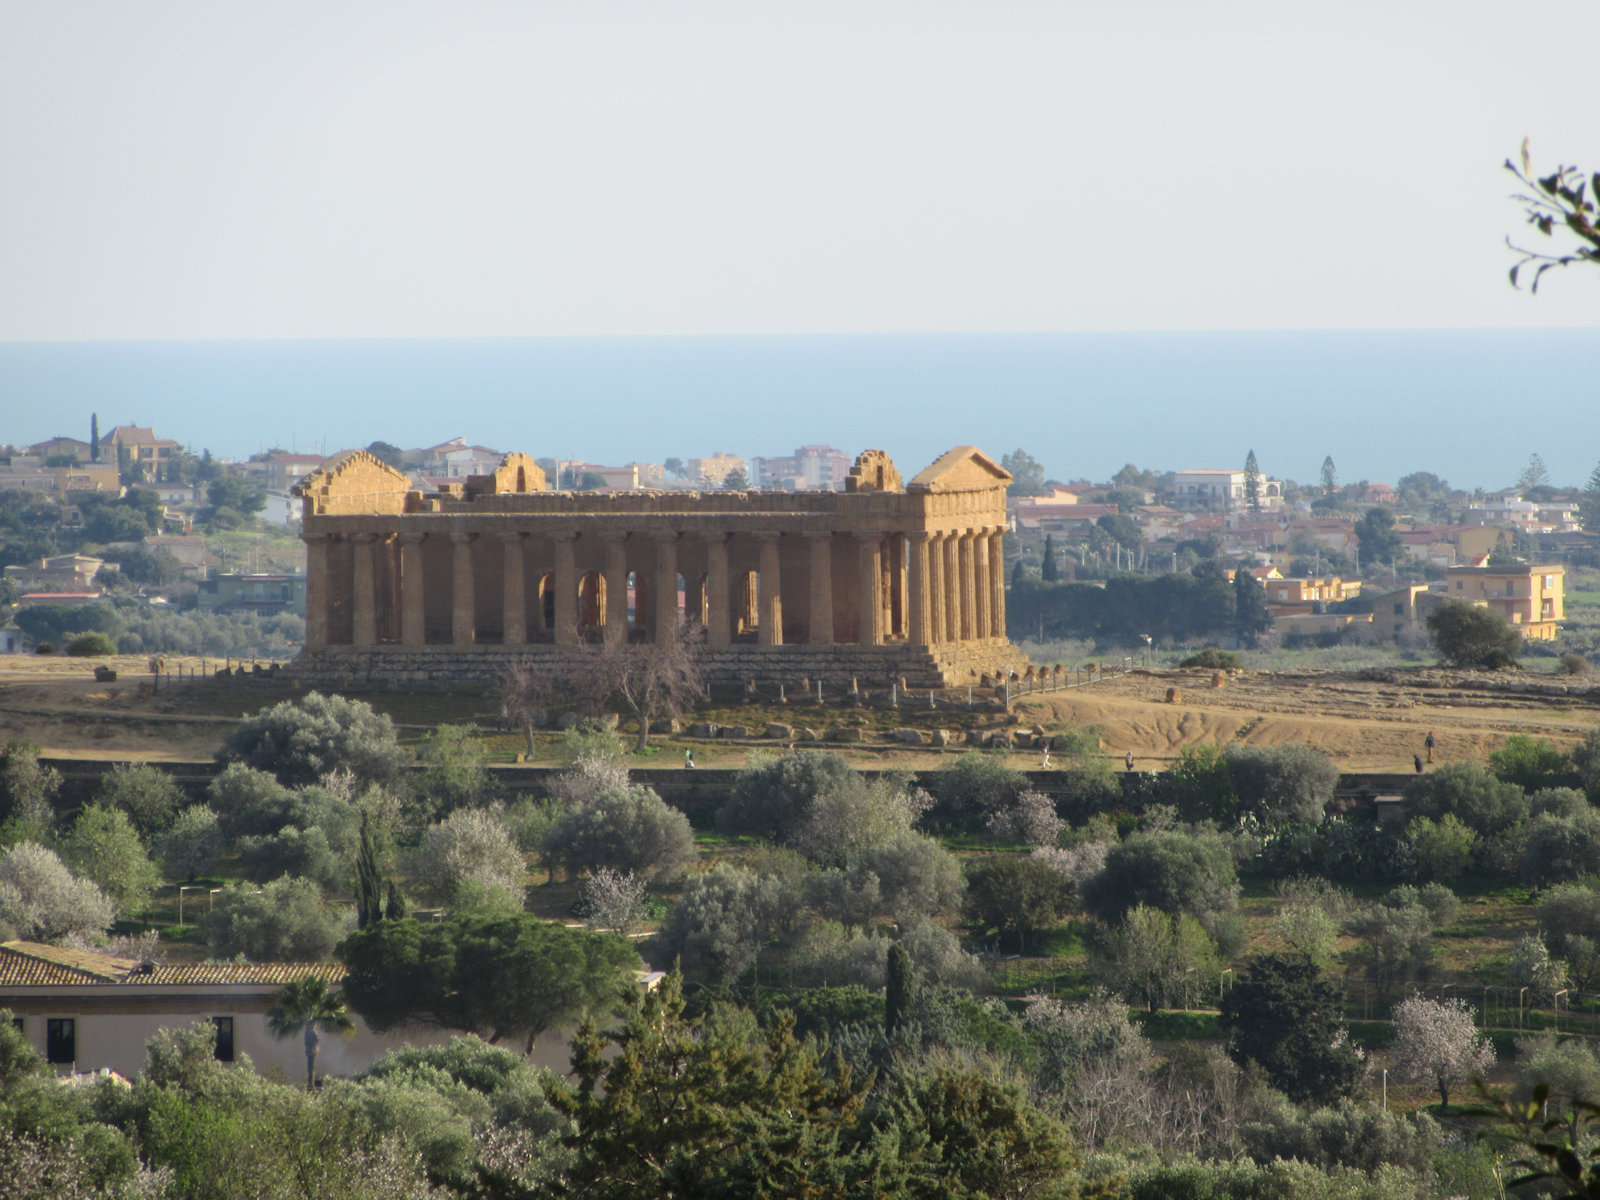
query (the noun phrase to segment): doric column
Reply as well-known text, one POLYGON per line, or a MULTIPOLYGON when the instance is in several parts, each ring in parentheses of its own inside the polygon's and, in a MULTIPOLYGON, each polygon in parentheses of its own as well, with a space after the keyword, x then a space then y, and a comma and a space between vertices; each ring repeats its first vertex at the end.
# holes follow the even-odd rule
POLYGON ((990 580, 991 592, 989 636, 999 639, 1006 637, 1005 606, 1005 580, 1003 550, 1004 527, 992 531, 990 539, 990 580))
POLYGON ((859 612, 858 645, 876 645, 882 642, 881 567, 881 535, 877 533, 857 533, 860 599, 859 612))
POLYGON ((422 548, 423 534, 419 532, 402 532, 399 536, 401 555, 400 590, 401 608, 401 643, 408 648, 422 647, 425 643, 425 592, 422 548))
POLYGON ((369 647, 377 643, 377 623, 374 554, 377 537, 370 533, 359 533, 351 536, 353 587, 352 612, 352 644, 358 647, 369 647))
POLYGON ((928 635, 930 644, 938 644, 946 641, 946 629, 944 571, 944 549, 945 535, 938 533, 930 534, 928 545, 929 564, 928 575, 929 612, 928 635))
POLYGON ((452 643, 456 646, 469 646, 474 643, 476 634, 475 619, 475 596, 472 551, 473 533, 453 532, 450 537, 454 547, 452 596, 452 643))
POLYGON ((573 532, 558 532, 550 535, 554 546, 554 577, 555 601, 554 605, 555 641, 557 645, 576 645, 578 641, 577 616, 577 586, 574 539, 579 535, 573 532))
POLYGON ((961 624, 960 546, 961 536, 959 532, 951 531, 944 534, 943 565, 943 580, 945 596, 944 618, 947 642, 957 642, 961 640, 961 624))
POLYGON ((653 636, 656 643, 666 645, 674 635, 679 619, 678 601, 677 534, 656 535, 656 585, 654 599, 654 611, 653 636))
POLYGON ((834 642, 834 611, 831 572, 832 532, 822 531, 805 533, 810 546, 810 570, 808 643, 812 645, 828 645, 834 642))
POLYGON ((973 543, 973 567, 975 600, 973 626, 973 637, 980 640, 990 637, 990 614, 992 599, 990 584, 990 530, 983 528, 975 533, 973 543))
POLYGON ((603 618, 603 634, 606 644, 612 644, 627 637, 627 591, 626 534, 609 533, 602 535, 605 546, 605 565, 606 603, 603 618))
POLYGON ((328 564, 330 535, 319 533, 307 533, 302 535, 307 547, 307 582, 306 649, 318 649, 327 645, 329 620, 328 611, 331 594, 328 577, 328 564))
POLYGON ((929 545, 931 534, 926 531, 913 531, 907 534, 909 541, 908 596, 908 645, 928 645, 932 643, 931 632, 929 582, 930 566, 929 545))
POLYGON ((526 591, 523 536, 517 532, 502 532, 498 535, 503 547, 502 640, 503 645, 521 645, 527 641, 526 620, 526 591))
POLYGON ((779 645, 783 643, 782 628, 781 573, 779 549, 779 534, 772 532, 762 532, 754 535, 759 545, 759 597, 758 640, 761 645, 779 645))
POLYGON ((711 647, 728 647, 731 643, 727 541, 727 533, 708 533, 703 535, 707 544, 707 644, 711 647))
POLYGON ((961 599, 960 636, 964 642, 977 638, 974 551, 975 532, 969 529, 961 532, 959 543, 959 583, 961 599))

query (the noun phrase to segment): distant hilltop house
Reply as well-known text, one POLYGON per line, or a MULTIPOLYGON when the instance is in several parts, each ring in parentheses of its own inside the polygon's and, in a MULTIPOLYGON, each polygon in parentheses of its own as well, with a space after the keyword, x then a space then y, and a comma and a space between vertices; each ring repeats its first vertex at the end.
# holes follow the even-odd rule
POLYGON ((69 554, 40 559, 34 563, 4 567, 4 577, 16 585, 20 592, 42 592, 71 593, 87 591, 93 587, 96 576, 105 565, 103 559, 77 554, 69 554))
POLYGON ((278 613, 293 613, 304 617, 306 610, 306 579, 303 574, 215 574, 199 583, 197 600, 200 608, 207 611, 252 612, 262 615, 278 613))
POLYGON ((688 459, 687 466, 691 478, 704 486, 721 487, 729 475, 738 470, 749 478, 746 461, 741 457, 723 452, 716 452, 712 456, 688 459))
POLYGON ((70 493, 93 492, 121 493, 118 468, 113 464, 93 464, 84 462, 69 466, 52 467, 44 466, 45 458, 14 459, 9 466, 0 467, 0 490, 34 490, 64 496, 70 493))
MULTIPOLYGON (((1192 469, 1178 472, 1174 476, 1174 504, 1181 508, 1206 508, 1218 510, 1230 510, 1247 504, 1247 476, 1244 470, 1210 469, 1192 469)), ((1261 477, 1258 502, 1263 510, 1276 511, 1282 507, 1282 481, 1261 477)))
POLYGON ((1516 564, 1508 566, 1454 566, 1446 569, 1445 592, 1448 598, 1487 606, 1498 612, 1526 638, 1538 640, 1554 640, 1558 634, 1560 622, 1564 620, 1564 591, 1565 567, 1558 564, 1533 565, 1516 564))
POLYGON ((1482 499, 1468 504, 1465 517, 1468 525, 1508 527, 1531 533, 1551 533, 1574 532, 1582 529, 1578 502, 1572 498, 1540 502, 1525 500, 1519 490, 1508 490, 1491 494, 1482 499))
POLYGON ((318 469, 326 459, 323 455, 277 452, 267 456, 262 484, 267 490, 286 493, 302 478, 318 469))
POLYGON ((48 458, 75 458, 79 464, 90 464, 93 460, 93 448, 90 443, 67 436, 56 436, 25 448, 28 455, 42 460, 48 458))
POLYGON ((176 440, 157 437, 153 428, 119 424, 101 438, 101 459, 115 464, 122 469, 140 468, 145 478, 154 481, 167 481, 182 449, 176 440))
POLYGON ((842 489, 849 474, 851 459, 843 452, 827 445, 805 445, 797 448, 792 455, 777 457, 751 457, 750 462, 749 480, 752 487, 763 490, 804 491, 842 489))

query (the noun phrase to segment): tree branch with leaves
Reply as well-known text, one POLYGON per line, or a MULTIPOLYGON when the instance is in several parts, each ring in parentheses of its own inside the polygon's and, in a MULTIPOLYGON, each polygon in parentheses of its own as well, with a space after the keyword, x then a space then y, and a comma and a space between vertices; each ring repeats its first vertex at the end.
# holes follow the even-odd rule
POLYGON ((1576 166, 1559 165, 1550 175, 1537 176, 1532 166, 1528 140, 1524 138, 1519 165, 1508 158, 1503 166, 1515 176, 1524 189, 1511 197, 1524 208, 1526 223, 1547 237, 1554 237, 1559 227, 1575 240, 1569 248, 1553 254, 1525 248, 1507 237, 1507 246, 1521 257, 1508 273, 1512 285, 1520 287, 1519 276, 1525 267, 1534 267, 1529 291, 1536 293, 1545 271, 1579 262, 1600 267, 1600 226, 1597 222, 1596 198, 1600 196, 1600 170, 1587 176, 1576 166))

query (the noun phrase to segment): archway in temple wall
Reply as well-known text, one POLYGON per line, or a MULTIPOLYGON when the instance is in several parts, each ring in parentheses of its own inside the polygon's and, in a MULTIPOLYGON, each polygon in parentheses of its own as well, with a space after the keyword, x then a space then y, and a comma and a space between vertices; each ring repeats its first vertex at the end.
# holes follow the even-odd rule
POLYGON ((554 574, 546 573, 539 576, 534 590, 536 599, 538 622, 534 628, 541 634, 547 634, 554 630, 555 622, 556 592, 554 574))
POLYGON ((737 606, 735 612, 735 636, 753 638, 759 628, 759 571, 747 570, 737 574, 737 606))
POLYGON ((578 625, 580 630, 603 628, 606 609, 606 588, 602 572, 591 570, 582 575, 578 583, 578 625))

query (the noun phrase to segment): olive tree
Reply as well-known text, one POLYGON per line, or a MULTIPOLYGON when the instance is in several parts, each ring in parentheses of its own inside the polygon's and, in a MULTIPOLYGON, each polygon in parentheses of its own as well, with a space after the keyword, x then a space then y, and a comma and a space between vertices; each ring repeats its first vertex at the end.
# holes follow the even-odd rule
POLYGON ((12 931, 11 936, 33 941, 52 942, 73 934, 98 933, 113 924, 114 907, 98 886, 73 874, 53 851, 35 843, 23 842, 0 853, 0 925, 12 931))
POLYGON ((77 874, 98 885, 112 902, 118 914, 127 917, 143 912, 161 881, 160 872, 150 858, 144 844, 127 813, 95 803, 81 810, 60 846, 61 857, 77 874))
POLYGON ((651 787, 628 785, 603 792, 591 802, 572 806, 545 835, 543 849, 548 858, 574 873, 608 869, 645 876, 672 876, 680 873, 697 855, 690 822, 683 813, 667 805, 651 787))
POLYGON ((445 907, 485 902, 520 909, 525 888, 526 863, 504 826, 483 810, 461 809, 424 831, 412 861, 414 875, 423 892, 445 907))
POLYGON ((1085 883, 1082 890, 1085 907, 1098 918, 1110 922, 1141 903, 1171 914, 1186 913, 1197 915, 1230 911, 1237 906, 1239 886, 1231 852, 1218 834, 1208 831, 1185 833, 1174 829, 1136 833, 1108 851, 1103 869, 1085 883))
POLYGON ((230 884, 217 896, 212 910, 201 919, 213 955, 225 959, 239 954, 255 962, 301 962, 325 960, 351 921, 351 914, 338 914, 324 905, 318 885, 309 880, 284 877, 256 889, 230 884))
POLYGON ((286 701, 244 719, 227 738, 218 757, 223 764, 238 762, 273 774, 285 785, 316 783, 324 774, 343 767, 364 781, 384 782, 394 777, 409 757, 398 743, 391 718, 375 712, 368 704, 335 695, 328 697, 314 691, 297 701, 286 701))

